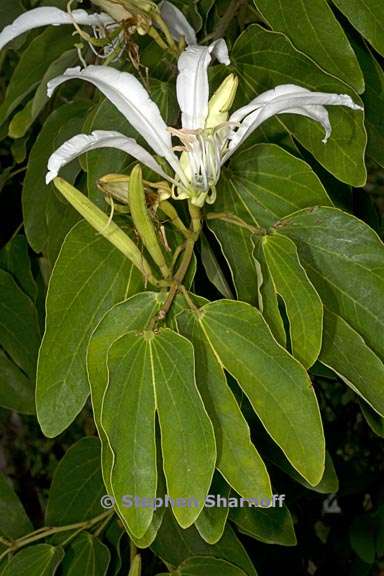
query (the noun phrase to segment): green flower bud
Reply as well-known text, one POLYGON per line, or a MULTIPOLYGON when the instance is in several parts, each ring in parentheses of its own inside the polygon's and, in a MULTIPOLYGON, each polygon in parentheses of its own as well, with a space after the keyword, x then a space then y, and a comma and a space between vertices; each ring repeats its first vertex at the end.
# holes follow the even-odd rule
POLYGON ((213 128, 227 121, 229 111, 233 104, 235 98, 238 85, 238 78, 233 74, 229 74, 225 79, 210 99, 209 103, 208 114, 205 126, 207 128, 213 128))

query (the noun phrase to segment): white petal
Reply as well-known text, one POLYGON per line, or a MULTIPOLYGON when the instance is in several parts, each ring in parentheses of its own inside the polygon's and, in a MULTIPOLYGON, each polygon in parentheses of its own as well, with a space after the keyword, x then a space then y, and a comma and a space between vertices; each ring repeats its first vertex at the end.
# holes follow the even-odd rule
POLYGON ((90 135, 84 134, 78 134, 67 141, 54 152, 50 157, 48 161, 48 172, 46 176, 46 183, 49 184, 58 174, 60 169, 82 154, 89 151, 101 148, 114 148, 124 151, 163 177, 169 179, 167 175, 153 157, 141 146, 132 138, 129 138, 118 132, 101 130, 92 132, 90 135))
POLYGON ((55 7, 38 7, 22 14, 11 24, 5 27, 0 34, 0 49, 12 40, 25 32, 42 26, 51 25, 73 24, 74 21, 80 25, 84 25, 99 26, 109 24, 113 22, 111 18, 105 14, 89 14, 84 10, 73 10, 71 14, 55 7))
POLYGON ((302 87, 291 85, 282 85, 263 93, 253 100, 246 106, 241 108, 231 115, 229 122, 241 124, 238 130, 234 129, 230 138, 229 150, 223 158, 223 162, 227 160, 246 138, 263 122, 272 116, 285 113, 302 115, 313 119, 322 124, 325 131, 323 142, 326 142, 331 133, 329 118, 325 105, 339 105, 348 107, 354 110, 362 110, 362 107, 354 103, 350 96, 342 94, 338 94, 318 92, 312 92, 302 87))
POLYGON ((227 65, 230 63, 227 46, 223 39, 219 39, 207 47, 199 46, 188 46, 179 58, 178 63, 179 74, 177 80, 177 96, 180 108, 182 112, 182 127, 186 129, 198 129, 204 127, 208 111, 209 89, 207 69, 214 55, 219 61, 227 65))
POLYGON ((160 12, 163 19, 167 25, 174 39, 177 41, 182 37, 184 37, 187 44, 192 45, 197 44, 196 35, 194 30, 180 10, 170 2, 166 0, 163 0, 160 5, 160 12))
POLYGON ((48 82, 48 96, 51 96, 54 90, 65 81, 78 78, 90 82, 100 90, 126 118, 158 155, 165 157, 178 175, 182 178, 178 160, 172 149, 172 143, 171 136, 157 106, 150 98, 149 94, 142 85, 133 75, 126 72, 122 72, 107 66, 89 66, 82 70, 78 67, 67 69, 64 74, 48 82))

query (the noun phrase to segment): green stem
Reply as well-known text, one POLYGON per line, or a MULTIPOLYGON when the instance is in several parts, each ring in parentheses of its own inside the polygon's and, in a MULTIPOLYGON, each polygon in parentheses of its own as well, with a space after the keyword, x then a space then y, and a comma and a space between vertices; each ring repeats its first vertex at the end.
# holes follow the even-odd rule
POLYGON ((210 212, 205 215, 206 220, 221 220, 237 226, 242 227, 246 229, 255 234, 264 235, 266 231, 262 228, 253 226, 247 223, 239 217, 231 213, 221 212, 210 212))
POLYGON ((8 543, 8 549, 0 555, 0 562, 9 552, 13 552, 33 542, 40 540, 57 533, 65 532, 71 530, 85 530, 103 521, 108 517, 108 519, 112 517, 113 513, 108 511, 101 514, 87 521, 64 526, 54 527, 48 527, 39 529, 29 534, 14 541, 8 543))
POLYGON ((246 0, 231 0, 224 14, 215 27, 215 31, 209 34, 203 39, 202 43, 204 43, 223 37, 228 27, 231 23, 235 17, 237 12, 246 2, 246 0))

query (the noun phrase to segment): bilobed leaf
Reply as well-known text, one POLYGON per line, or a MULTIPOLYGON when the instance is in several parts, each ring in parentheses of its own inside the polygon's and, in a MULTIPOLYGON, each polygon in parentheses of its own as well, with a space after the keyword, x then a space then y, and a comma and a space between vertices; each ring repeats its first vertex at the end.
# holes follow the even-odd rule
POLYGON ((46 525, 51 526, 63 526, 88 520, 99 515, 103 511, 100 504, 100 499, 105 493, 100 470, 100 443, 96 437, 85 437, 72 446, 59 463, 55 471, 49 493, 46 515, 46 525))
POLYGON ((306 4, 305 0, 281 0, 277 3, 272 3, 267 0, 254 0, 258 9, 274 31, 285 33, 296 47, 317 62, 323 69, 341 79, 354 88, 359 93, 364 92, 364 78, 355 54, 341 26, 335 17, 326 0, 311 0, 310 6, 306 4))
MULTIPOLYGON (((262 92, 281 84, 296 84, 313 91, 349 94, 356 103, 360 102, 358 95, 340 80, 322 71, 310 58, 295 50, 287 37, 279 33, 268 31, 256 25, 251 25, 238 37, 231 54, 231 60, 240 79, 241 91, 241 104, 245 104, 262 92)), ((290 114, 279 117, 279 122, 289 130, 302 145, 312 153, 320 164, 340 180, 354 186, 364 185, 366 180, 366 171, 364 161, 366 138, 362 113, 339 106, 328 106, 333 133, 326 145, 322 144, 323 131, 320 125, 307 118, 290 114)))
POLYGON ((7 354, 20 369, 30 378, 34 377, 38 349, 40 342, 40 330, 38 320, 37 312, 34 304, 28 296, 20 289, 11 275, 7 272, 0 269, 0 308, 1 312, 0 327, 0 344, 4 349, 7 354))
POLYGON ((47 311, 46 327, 39 355, 36 400, 38 419, 44 433, 51 438, 66 429, 81 410, 89 394, 89 388, 86 367, 86 352, 89 339, 94 329, 105 312, 118 302, 124 299, 129 292, 132 279, 132 265, 122 254, 85 222, 79 222, 67 236, 53 271, 49 284, 46 307, 47 311))
POLYGON ((177 317, 177 322, 180 332, 192 342, 195 350, 197 383, 203 398, 206 408, 214 426, 217 445, 218 456, 216 466, 229 484, 242 496, 246 498, 252 497, 256 494, 260 497, 271 497, 271 489, 269 476, 264 463, 251 440, 249 427, 226 380, 219 351, 211 343, 203 322, 191 312, 185 312, 177 317))
POLYGON ((7 566, 4 572, 4 576, 53 576, 64 556, 64 552, 62 548, 58 547, 54 547, 47 544, 36 544, 20 550, 12 559, 7 566))
POLYGON ((312 366, 319 356, 322 340, 323 318, 323 307, 320 298, 307 275, 299 260, 295 244, 286 237, 276 234, 264 236, 262 240, 262 247, 273 282, 276 293, 280 294, 284 302, 290 326, 290 330, 292 353, 306 368, 312 366))
POLYGON ((177 524, 170 511, 167 511, 164 518, 163 524, 156 539, 151 548, 157 555, 169 565, 176 569, 182 562, 193 556, 213 557, 225 560, 239 567, 249 576, 258 576, 255 569, 243 546, 231 527, 227 525, 222 538, 219 542, 214 545, 207 544, 199 535, 197 531, 194 527, 184 530, 177 524))
MULTIPOLYGON (((150 320, 159 310, 162 302, 162 298, 159 293, 149 292, 143 292, 134 295, 126 301, 116 304, 104 315, 94 331, 89 341, 87 355, 87 368, 91 391, 91 396, 95 422, 102 445, 102 467, 103 477, 106 487, 110 489, 110 474, 112 466, 112 456, 105 433, 101 425, 101 414, 103 397, 108 384, 109 377, 107 363, 108 350, 112 343, 131 330, 144 330, 150 320)), ((132 267, 132 293, 139 291, 142 286, 142 280, 132 267)))
POLYGON ((274 339, 260 312, 246 303, 224 300, 206 304, 200 309, 199 322, 222 365, 237 381, 249 399, 255 411, 269 434, 280 447, 296 470, 312 485, 317 485, 323 475, 325 454, 324 437, 319 409, 311 381, 303 367, 284 349, 274 339), (307 430, 304 436, 302 430, 307 430))
MULTIPOLYGON (((79 131, 79 124, 87 109, 87 105, 82 102, 76 102, 61 106, 49 116, 38 136, 32 148, 24 181, 22 199, 25 231, 28 241, 35 252, 42 252, 46 255, 52 256, 52 264, 63 240, 68 231, 78 219, 75 210, 66 203, 58 196, 53 183, 47 186, 45 181, 48 159, 52 152, 65 141, 79 131)), ((68 181, 72 180, 79 170, 70 166, 63 170, 63 175, 68 181)))
POLYGON ((334 208, 321 207, 302 211, 282 221, 278 224, 279 233, 288 236, 296 243, 300 259, 323 302, 326 316, 324 342, 320 360, 339 374, 342 378, 365 398, 375 410, 382 414, 384 410, 382 387, 383 375, 384 341, 382 337, 384 326, 383 292, 384 286, 384 251, 382 242, 373 230, 353 216, 334 208))
POLYGON ((49 65, 62 55, 61 54, 73 46, 73 41, 71 26, 62 26, 59 30, 55 27, 49 27, 45 30, 30 43, 24 51, 8 85, 5 97, 0 107, 0 123, 3 123, 7 118, 23 100, 39 83, 42 79, 49 65))
POLYGON ((178 568, 176 572, 177 576, 218 576, 219 574, 222 576, 246 576, 246 572, 237 566, 225 560, 200 556, 202 557, 195 556, 183 562, 178 568))
POLYGON ((111 554, 108 547, 97 538, 87 532, 83 532, 73 540, 66 551, 65 557, 61 568, 63 576, 106 576, 111 554))
POLYGON ((239 508, 232 508, 230 514, 230 519, 239 527, 240 531, 265 543, 272 544, 277 544, 285 546, 293 546, 297 544, 293 523, 290 512, 286 506, 267 508, 255 508, 251 507, 239 508))
POLYGON ((12 540, 19 538, 33 531, 33 527, 19 499, 7 478, 2 474, 0 474, 0 535, 12 540))
POLYGON ((351 23, 372 45, 378 52, 384 55, 384 4, 379 0, 332 0, 336 6, 347 18, 351 23))
POLYGON ((35 410, 34 378, 30 379, 21 370, 0 347, 0 406, 15 411, 26 414, 34 414, 35 410))
POLYGON ((111 483, 118 507, 127 520, 128 527, 137 538, 143 536, 152 518, 153 510, 142 508, 123 508, 121 498, 125 494, 142 497, 154 498, 156 494, 156 460, 154 419, 156 407, 161 433, 161 447, 168 494, 172 499, 193 498, 197 501, 198 506, 176 507, 172 510, 181 526, 186 527, 192 524, 201 510, 211 482, 216 456, 213 430, 195 383, 194 359, 192 345, 185 339, 169 329, 162 329, 156 334, 148 331, 140 335, 129 333, 113 344, 109 352, 109 384, 104 398, 102 412, 102 424, 115 457, 111 475, 111 483))
MULTIPOLYGON (((281 218, 307 206, 332 205, 330 200, 320 181, 308 164, 273 144, 259 144, 249 147, 245 144, 233 157, 229 166, 224 169, 218 185, 218 198, 213 208, 215 212, 232 214, 244 220, 247 225, 269 227, 281 218)), ((219 241, 232 272, 238 298, 256 305, 258 304, 258 282, 251 238, 253 230, 220 220, 209 220, 209 226, 219 241)))

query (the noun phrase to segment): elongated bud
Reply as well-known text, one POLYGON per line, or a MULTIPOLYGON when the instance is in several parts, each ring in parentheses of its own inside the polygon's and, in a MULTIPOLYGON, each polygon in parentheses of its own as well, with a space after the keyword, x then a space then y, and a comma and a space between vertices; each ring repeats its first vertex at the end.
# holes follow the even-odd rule
POLYGON ((213 95, 209 101, 208 114, 205 127, 208 128, 213 128, 227 121, 229 111, 233 104, 235 98, 238 85, 238 77, 231 73, 222 83, 213 95))
POLYGON ((131 172, 129 183, 129 203, 132 219, 138 233, 149 253, 162 272, 164 278, 168 278, 170 274, 169 269, 157 238, 156 232, 151 219, 147 208, 141 168, 140 165, 136 165, 131 172))
POLYGON ((67 200, 93 228, 103 236, 129 259, 153 285, 159 284, 152 272, 150 266, 135 243, 129 238, 117 224, 109 220, 108 216, 90 201, 87 197, 74 187, 60 177, 55 177, 54 182, 56 187, 67 200))
POLYGON ((120 22, 131 18, 132 14, 121 4, 112 0, 92 0, 93 4, 97 5, 99 7, 105 12, 111 16, 116 22, 120 22))
POLYGON ((98 188, 107 195, 111 196, 123 204, 129 204, 129 176, 117 174, 108 174, 98 179, 97 184, 98 188))
POLYGON ((111 11, 113 8, 113 6, 120 8, 130 15, 130 16, 135 15, 150 15, 154 13, 158 13, 159 10, 155 2, 148 0, 92 0, 93 3, 99 6, 107 12, 109 12, 112 17, 115 18, 111 11))

